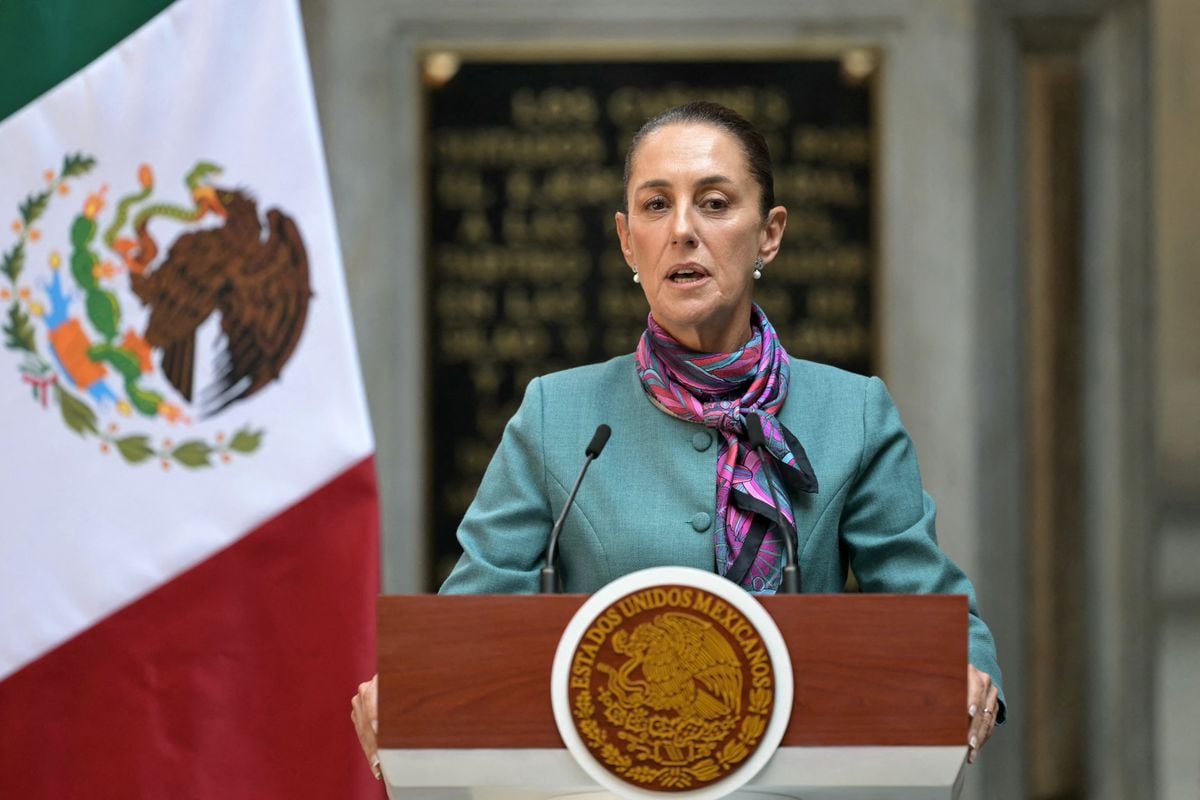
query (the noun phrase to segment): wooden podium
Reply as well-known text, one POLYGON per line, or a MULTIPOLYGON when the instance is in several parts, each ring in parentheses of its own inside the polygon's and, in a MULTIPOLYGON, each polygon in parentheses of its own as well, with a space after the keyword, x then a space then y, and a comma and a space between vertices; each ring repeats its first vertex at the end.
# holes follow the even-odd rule
MULTIPOLYGON (((957 798, 966 754, 967 603, 962 596, 847 595, 764 596, 759 599, 786 639, 794 675, 794 707, 781 745, 763 770, 733 797, 789 797, 810 800, 957 798)), ((586 598, 581 595, 509 596, 381 596, 378 603, 381 759, 391 798, 533 800, 574 796, 610 797, 578 766, 560 738, 552 712, 550 678, 556 647, 567 623, 586 598)))

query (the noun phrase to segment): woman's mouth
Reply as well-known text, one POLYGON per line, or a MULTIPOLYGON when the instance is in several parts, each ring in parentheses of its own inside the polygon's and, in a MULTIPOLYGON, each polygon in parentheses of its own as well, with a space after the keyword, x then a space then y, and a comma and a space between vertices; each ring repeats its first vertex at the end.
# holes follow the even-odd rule
POLYGON ((673 269, 668 276, 668 280, 674 283, 679 284, 693 283, 707 277, 707 273, 697 267, 690 265, 683 265, 673 269))

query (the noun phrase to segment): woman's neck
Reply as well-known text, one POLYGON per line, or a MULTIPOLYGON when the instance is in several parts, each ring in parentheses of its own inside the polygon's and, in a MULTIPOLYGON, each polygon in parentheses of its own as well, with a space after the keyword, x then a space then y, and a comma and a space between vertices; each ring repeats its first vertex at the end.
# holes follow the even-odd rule
POLYGON ((672 338, 691 351, 697 353, 730 353, 742 349, 752 336, 750 316, 748 314, 740 318, 740 324, 713 325, 707 326, 682 326, 669 327, 655 320, 672 338))

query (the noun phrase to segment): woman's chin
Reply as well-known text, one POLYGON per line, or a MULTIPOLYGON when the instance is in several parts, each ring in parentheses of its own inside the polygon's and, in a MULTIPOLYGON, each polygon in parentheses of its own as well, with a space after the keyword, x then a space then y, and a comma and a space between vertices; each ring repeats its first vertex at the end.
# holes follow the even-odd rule
POLYGON ((743 345, 749 334, 749 302, 733 304, 714 302, 712 298, 702 299, 698 298, 692 301, 685 300, 657 304, 651 312, 656 322, 682 344, 698 352, 729 352, 743 345), (744 304, 745 313, 739 313, 744 304))

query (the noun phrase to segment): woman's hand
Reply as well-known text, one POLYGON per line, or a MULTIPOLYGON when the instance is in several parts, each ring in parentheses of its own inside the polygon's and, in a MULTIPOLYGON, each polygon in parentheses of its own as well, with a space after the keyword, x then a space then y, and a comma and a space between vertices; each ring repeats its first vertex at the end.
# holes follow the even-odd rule
POLYGON ((973 665, 968 665, 968 713, 970 718, 968 736, 969 751, 967 757, 968 763, 974 763, 979 751, 989 739, 996 724, 996 717, 999 712, 998 689, 994 684, 990 675, 977 669, 973 665))
POLYGON ((374 675, 370 680, 359 685, 357 694, 353 696, 351 701, 352 709, 351 716, 360 744, 376 778, 380 779, 382 775, 379 761, 377 740, 378 726, 378 675, 374 675))

